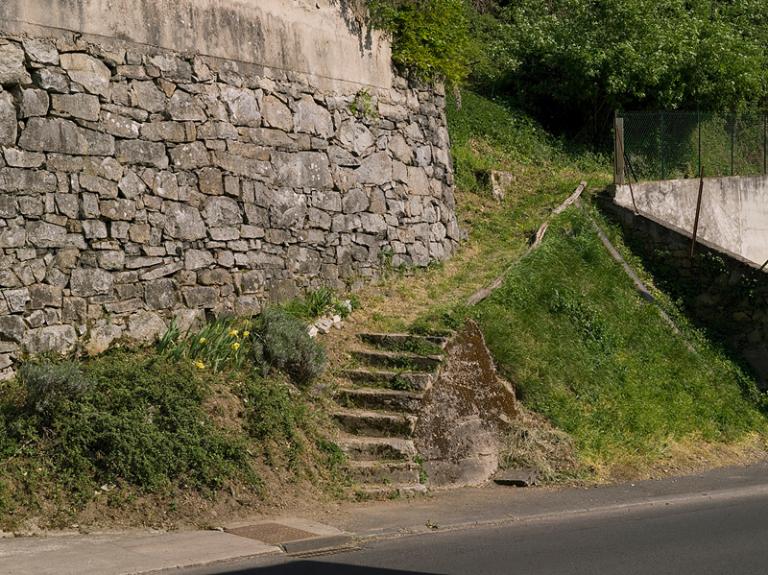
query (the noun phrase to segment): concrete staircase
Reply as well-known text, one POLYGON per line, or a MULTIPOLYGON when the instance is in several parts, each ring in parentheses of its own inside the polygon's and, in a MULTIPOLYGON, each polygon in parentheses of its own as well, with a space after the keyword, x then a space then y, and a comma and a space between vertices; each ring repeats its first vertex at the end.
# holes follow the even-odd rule
POLYGON ((339 444, 348 456, 352 477, 358 486, 357 491, 361 497, 380 498, 426 492, 426 483, 421 471, 415 446, 412 438, 424 394, 429 388, 443 360, 443 350, 447 342, 447 337, 365 333, 358 335, 358 346, 351 351, 352 366, 342 371, 335 399, 338 406, 333 415, 341 430, 339 444))

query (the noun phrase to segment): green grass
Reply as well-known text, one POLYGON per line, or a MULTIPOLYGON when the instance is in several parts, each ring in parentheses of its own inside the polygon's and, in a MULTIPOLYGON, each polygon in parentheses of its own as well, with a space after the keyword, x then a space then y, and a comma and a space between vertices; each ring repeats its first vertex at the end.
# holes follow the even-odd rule
POLYGON ((675 335, 653 307, 640 298, 619 266, 609 256, 582 212, 572 209, 556 219, 542 247, 515 265, 500 289, 472 313, 478 319, 501 372, 514 383, 527 407, 547 417, 554 425, 573 436, 580 458, 600 469, 625 464, 642 467, 664 457, 672 444, 695 440, 713 443, 735 443, 751 431, 766 432, 766 421, 758 406, 748 398, 754 391, 754 383, 714 345, 684 324, 682 337, 675 335), (684 337, 696 341, 696 353, 690 352, 684 337))

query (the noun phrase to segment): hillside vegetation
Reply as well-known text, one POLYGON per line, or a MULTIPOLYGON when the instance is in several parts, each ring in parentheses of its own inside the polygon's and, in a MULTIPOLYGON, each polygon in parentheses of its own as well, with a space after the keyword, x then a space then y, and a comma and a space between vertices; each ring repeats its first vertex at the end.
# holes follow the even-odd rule
MULTIPOLYGON (((353 320, 369 329, 402 329, 420 331, 459 329, 469 316, 479 321, 502 374, 516 387, 524 406, 567 435, 578 463, 547 474, 552 479, 603 480, 640 477, 746 460, 764 453, 766 430, 763 393, 758 392, 753 379, 715 343, 691 326, 668 296, 653 288, 666 311, 675 318, 682 332, 676 335, 655 309, 639 296, 619 266, 610 257, 580 208, 572 208, 553 221, 542 248, 523 258, 533 232, 584 178, 591 183, 582 206, 610 232, 614 242, 652 287, 653 279, 622 241, 621 233, 592 206, 590 197, 610 183, 607 159, 574 148, 549 134, 524 114, 465 90, 461 111, 452 104, 449 115, 458 185, 458 209, 469 238, 453 260, 425 271, 393 271, 383 283, 362 292, 362 309, 353 320), (485 175, 489 169, 507 169, 516 177, 503 202, 492 200, 485 175), (466 308, 466 297, 504 273, 503 287, 476 308, 466 308)), ((518 437, 510 443, 509 463, 537 466, 548 454, 524 453, 518 437)), ((535 433, 523 430, 522 435, 530 439, 535 433)))

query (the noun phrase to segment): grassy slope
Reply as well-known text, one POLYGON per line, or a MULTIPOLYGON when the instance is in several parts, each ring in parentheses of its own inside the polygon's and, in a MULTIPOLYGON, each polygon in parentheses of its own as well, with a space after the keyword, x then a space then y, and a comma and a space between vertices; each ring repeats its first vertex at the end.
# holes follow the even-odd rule
POLYGON ((640 298, 627 277, 607 253, 581 211, 574 208, 556 220, 543 247, 515 266, 500 289, 475 312, 502 372, 514 382, 528 407, 548 417, 555 425, 573 436, 582 459, 595 467, 600 475, 618 475, 644 469, 668 459, 685 443, 736 443, 752 431, 766 432, 765 418, 743 392, 754 384, 710 342, 695 333, 683 322, 683 336, 675 335, 653 307, 640 298), (689 350, 685 340, 697 340, 695 353, 689 350))

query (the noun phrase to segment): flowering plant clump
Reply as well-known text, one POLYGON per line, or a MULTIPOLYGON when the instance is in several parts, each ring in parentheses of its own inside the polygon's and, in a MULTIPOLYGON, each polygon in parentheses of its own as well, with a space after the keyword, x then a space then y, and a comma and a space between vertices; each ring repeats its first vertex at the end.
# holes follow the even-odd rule
POLYGON ((218 372, 225 368, 240 368, 250 354, 245 352, 252 344, 251 331, 251 321, 243 319, 221 318, 204 326, 199 332, 183 338, 174 324, 160 342, 160 349, 175 359, 189 359, 198 370, 209 369, 214 372, 218 372))

